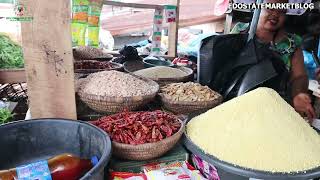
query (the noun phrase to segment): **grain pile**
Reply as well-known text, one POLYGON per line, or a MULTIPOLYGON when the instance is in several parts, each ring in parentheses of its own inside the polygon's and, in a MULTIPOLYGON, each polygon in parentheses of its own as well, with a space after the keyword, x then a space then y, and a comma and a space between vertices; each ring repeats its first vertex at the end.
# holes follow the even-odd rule
POLYGON ((105 53, 100 49, 89 46, 82 46, 75 48, 73 51, 73 56, 75 60, 88 60, 96 58, 108 58, 112 56, 110 55, 105 53))
POLYGON ((222 97, 221 96, 221 95, 207 87, 208 86, 203 86, 198 83, 188 82, 186 83, 174 83, 161 87, 161 93, 167 98, 173 101, 186 101, 195 102, 212 101, 222 97))
POLYGON ((181 70, 180 69, 163 66, 156 66, 158 67, 153 67, 136 71, 133 73, 135 74, 139 76, 140 76, 153 79, 173 78, 180 78, 184 77, 188 75, 187 73, 181 70))
POLYGON ((192 119, 187 126, 187 134, 193 142, 207 153, 213 155, 219 159, 242 167, 272 172, 295 172, 309 170, 320 166, 320 137, 301 116, 274 91, 267 88, 259 88, 239 97, 231 100, 192 119))
POLYGON ((150 85, 145 81, 126 73, 116 71, 112 70, 113 71, 104 71, 92 74, 87 77, 85 81, 81 83, 80 91, 87 94, 104 96, 113 97, 122 97, 143 96, 152 94, 156 92, 158 88, 150 85))

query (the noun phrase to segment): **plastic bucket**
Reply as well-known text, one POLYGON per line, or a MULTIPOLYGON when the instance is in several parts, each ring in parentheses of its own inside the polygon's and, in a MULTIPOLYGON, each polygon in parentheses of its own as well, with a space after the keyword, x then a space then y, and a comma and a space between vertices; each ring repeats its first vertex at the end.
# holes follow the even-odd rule
POLYGON ((104 132, 98 128, 88 123, 74 120, 58 119, 38 119, 34 120, 29 120, 19 121, 2 125, 0 127, 0 170, 12 168, 40 160, 44 160, 59 154, 66 153, 71 153, 83 158, 89 158, 95 155, 99 158, 99 163, 82 177, 81 180, 98 179, 96 180, 104 179, 104 170, 110 158, 111 150, 111 142, 109 136, 104 132))

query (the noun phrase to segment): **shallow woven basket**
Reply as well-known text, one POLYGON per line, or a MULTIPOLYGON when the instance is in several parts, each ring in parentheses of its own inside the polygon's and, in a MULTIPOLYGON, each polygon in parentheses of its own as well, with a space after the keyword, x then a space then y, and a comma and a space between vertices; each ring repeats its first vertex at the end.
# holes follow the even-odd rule
POLYGON ((168 84, 173 83, 184 82, 193 81, 193 70, 189 68, 185 67, 180 67, 176 69, 179 69, 186 73, 186 75, 182 77, 163 78, 148 78, 150 79, 157 82, 160 86, 164 86, 168 84))
POLYGON ((175 146, 181 137, 184 131, 184 124, 179 118, 179 121, 181 124, 180 130, 170 137, 164 139, 160 141, 153 143, 149 143, 138 145, 133 145, 115 142, 114 141, 112 142, 113 154, 118 157, 122 159, 135 160, 148 160, 156 158, 161 156, 167 152, 175 146))
POLYGON ((189 114, 194 112, 208 110, 215 107, 223 102, 223 97, 220 95, 215 99, 211 101, 194 102, 186 101, 174 101, 165 97, 165 95, 161 93, 159 93, 159 95, 161 98, 162 106, 166 109, 176 114, 189 114))
POLYGON ((132 76, 133 76, 142 80, 149 84, 149 85, 153 87, 153 91, 148 95, 144 96, 120 97, 101 96, 99 95, 89 94, 82 91, 81 87, 79 88, 78 93, 80 99, 92 109, 100 113, 115 113, 120 112, 126 109, 130 111, 136 110, 137 109, 145 105, 154 99, 157 94, 159 90, 159 85, 155 82, 146 78, 140 77, 132 74, 132 76))
MULTIPOLYGON (((123 65, 118 63, 110 62, 110 65, 111 63, 113 67, 112 68, 98 69, 76 69, 74 66, 74 72, 76 73, 89 74, 98 72, 103 71, 108 71, 112 70, 123 71, 123 65)), ((95 60, 81 60, 74 62, 74 64, 84 62, 97 61, 95 60)))

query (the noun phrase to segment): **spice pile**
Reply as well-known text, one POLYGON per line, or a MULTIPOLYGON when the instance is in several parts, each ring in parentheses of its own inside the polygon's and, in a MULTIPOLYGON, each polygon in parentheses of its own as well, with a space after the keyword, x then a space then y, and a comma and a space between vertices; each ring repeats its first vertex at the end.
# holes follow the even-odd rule
POLYGON ((169 137, 173 135, 178 132, 181 126, 180 122, 174 115, 164 112, 160 111, 146 112, 124 112, 109 116, 103 117, 96 121, 91 122, 106 132, 110 135, 112 140, 121 143, 135 145, 156 142, 169 137))
POLYGON ((154 86, 150 85, 147 81, 142 80, 129 74, 124 73, 113 70, 109 71, 104 71, 91 74, 86 78, 85 82, 81 83, 81 88, 80 86, 79 92, 94 95, 106 96, 111 97, 127 97, 140 96, 144 96, 156 93, 158 89, 158 86, 154 86))
POLYGON ((73 56, 75 60, 88 60, 98 58, 107 58, 112 56, 108 54, 103 52, 101 49, 88 46, 80 46, 78 47, 73 49, 73 56))
POLYGON ((77 61, 74 63, 74 67, 76 70, 83 69, 112 69, 120 67, 117 64, 103 61, 103 62, 91 60, 87 61, 77 61))
POLYGON ((209 88, 210 87, 200 85, 199 83, 188 82, 186 83, 174 83, 161 87, 161 92, 165 97, 174 101, 188 101, 192 102, 201 101, 199 102, 206 101, 211 101, 216 99, 221 98, 221 95, 214 91, 209 88))
POLYGON ((258 170, 273 172, 297 172, 309 170, 320 166, 320 136, 296 111, 273 90, 268 88, 259 88, 236 98, 235 98, 192 119, 187 126, 187 134, 194 143, 208 154, 212 155, 223 161, 247 168, 258 170))
POLYGON ((153 67, 136 71, 134 74, 144 77, 153 79, 170 78, 179 78, 184 77, 188 75, 187 73, 181 70, 180 69, 163 66, 156 66, 158 67, 153 67))

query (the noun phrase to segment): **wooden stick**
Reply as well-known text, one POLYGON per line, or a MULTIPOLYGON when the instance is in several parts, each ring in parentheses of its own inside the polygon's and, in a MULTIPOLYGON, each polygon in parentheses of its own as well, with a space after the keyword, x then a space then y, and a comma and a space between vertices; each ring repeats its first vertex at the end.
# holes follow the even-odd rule
POLYGON ((20 2, 25 8, 24 16, 33 16, 33 21, 29 22, 22 22, 22 38, 26 73, 28 88, 28 94, 32 118, 61 118, 76 119, 75 91, 74 88, 74 76, 72 52, 71 34, 70 25, 70 1, 66 0, 45 1, 41 0, 20 0, 20 2))
POLYGON ((176 15, 176 21, 172 23, 170 23, 168 35, 169 35, 168 41, 168 56, 175 57, 177 56, 177 48, 178 38, 179 20, 179 14, 180 0, 171 0, 173 1, 172 5, 173 4, 177 6, 176 15))
POLYGON ((141 8, 144 9, 163 9, 163 6, 162 5, 148 4, 132 3, 116 2, 117 1, 104 0, 103 4, 106 5, 118 6, 123 7, 141 8))

